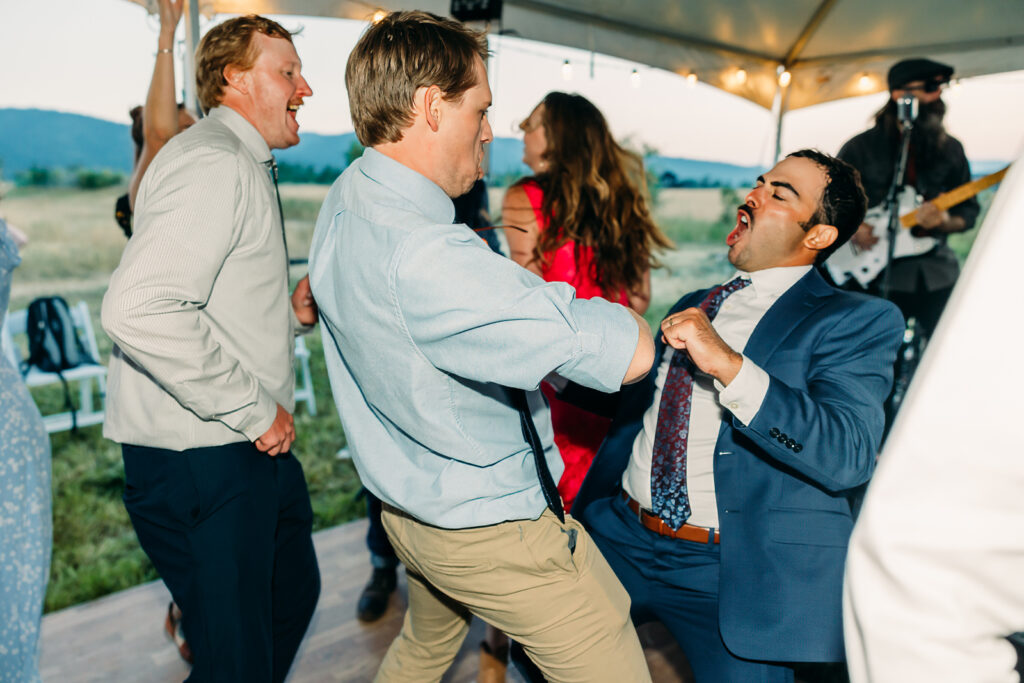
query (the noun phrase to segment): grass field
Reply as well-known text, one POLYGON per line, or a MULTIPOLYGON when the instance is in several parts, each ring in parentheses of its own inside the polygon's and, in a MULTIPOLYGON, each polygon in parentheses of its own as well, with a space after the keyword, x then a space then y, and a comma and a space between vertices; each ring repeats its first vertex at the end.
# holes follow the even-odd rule
MULTIPOLYGON (((123 477, 119 446, 104 439, 98 426, 52 436, 53 466, 54 551, 46 610, 55 610, 156 578, 155 572, 138 545, 121 501, 123 477)), ((10 191, 0 204, 0 215, 27 233, 32 241, 23 252, 23 264, 14 274, 11 309, 23 308, 36 296, 60 294, 73 304, 84 299, 96 319, 110 274, 117 264, 125 242, 113 219, 113 205, 123 187, 89 191, 66 189, 19 189, 10 191)), ((725 279, 732 270, 725 258, 724 237, 731 228, 742 193, 729 190, 662 190, 656 208, 656 220, 680 248, 663 255, 664 268, 653 273, 651 306, 645 317, 655 325, 682 293, 725 279)), ((362 503, 356 497, 360 484, 351 461, 337 459, 335 454, 346 442, 332 401, 324 365, 319 331, 308 336, 319 414, 312 418, 301 406, 296 415, 297 440, 294 450, 303 462, 312 499, 316 529, 337 525, 363 515, 362 503)), ((282 191, 291 256, 307 256, 317 211, 327 190, 326 186, 284 185, 282 191)), ((43 413, 60 411, 62 394, 55 387, 33 391, 43 413)), ((109 357, 111 345, 97 319, 94 325, 103 362, 109 357)), ((974 232, 955 236, 957 249, 965 254, 974 232)), ((500 207, 501 190, 492 190, 491 207, 500 207)), ((303 276, 302 268, 294 268, 293 279, 303 276)))

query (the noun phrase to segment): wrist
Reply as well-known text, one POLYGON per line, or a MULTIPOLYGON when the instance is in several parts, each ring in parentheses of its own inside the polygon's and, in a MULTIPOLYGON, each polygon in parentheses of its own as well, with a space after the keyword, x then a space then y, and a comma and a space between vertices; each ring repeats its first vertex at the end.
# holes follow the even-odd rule
POLYGON ((735 379, 743 365, 743 356, 735 351, 730 350, 726 357, 720 370, 713 375, 722 385, 727 386, 735 379))

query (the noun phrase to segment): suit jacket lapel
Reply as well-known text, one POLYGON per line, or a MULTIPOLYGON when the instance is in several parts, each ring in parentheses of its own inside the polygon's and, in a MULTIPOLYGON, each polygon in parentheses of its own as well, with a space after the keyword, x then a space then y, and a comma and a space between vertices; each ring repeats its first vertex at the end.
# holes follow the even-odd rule
POLYGON ((787 338, 791 331, 809 315, 823 304, 824 298, 832 295, 834 291, 823 279, 815 267, 811 270, 784 293, 765 313, 755 328, 743 351, 748 358, 759 366, 763 367, 777 347, 787 338))

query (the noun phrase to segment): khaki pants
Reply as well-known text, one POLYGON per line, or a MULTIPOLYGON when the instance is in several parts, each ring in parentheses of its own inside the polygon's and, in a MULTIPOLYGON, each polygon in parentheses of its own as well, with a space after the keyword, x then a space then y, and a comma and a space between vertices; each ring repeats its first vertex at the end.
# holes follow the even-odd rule
POLYGON ((550 681, 591 683, 605 681, 640 683, 651 680, 640 644, 630 618, 629 597, 584 528, 569 516, 563 526, 549 510, 536 521, 516 521, 480 528, 449 530, 428 526, 386 505, 381 519, 398 555, 408 570, 409 606, 401 632, 390 647, 375 680, 382 682, 422 683, 439 680, 453 660, 467 632, 473 614, 517 640, 550 681))

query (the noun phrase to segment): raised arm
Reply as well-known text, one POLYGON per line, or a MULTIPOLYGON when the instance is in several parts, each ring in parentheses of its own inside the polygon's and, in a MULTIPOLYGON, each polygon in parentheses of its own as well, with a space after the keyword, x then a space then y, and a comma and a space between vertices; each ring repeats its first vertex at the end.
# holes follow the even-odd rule
POLYGON ((176 103, 173 49, 175 31, 182 14, 184 0, 159 0, 160 28, 153 74, 143 111, 143 148, 133 171, 129 187, 129 201, 133 211, 135 201, 142 178, 151 161, 168 140, 180 131, 178 107, 176 103))
POLYGON ((502 222, 505 227, 505 234, 509 246, 510 258, 517 263, 538 275, 542 275, 540 265, 534 257, 534 250, 538 240, 539 228, 535 213, 522 186, 515 186, 508 189, 505 195, 502 208, 502 222))

